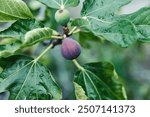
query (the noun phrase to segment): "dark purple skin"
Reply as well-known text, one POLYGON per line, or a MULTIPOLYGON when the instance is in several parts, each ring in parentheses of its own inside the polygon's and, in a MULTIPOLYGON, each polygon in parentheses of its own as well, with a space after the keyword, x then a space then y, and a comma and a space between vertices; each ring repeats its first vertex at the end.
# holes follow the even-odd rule
POLYGON ((72 60, 75 59, 80 55, 81 51, 81 47, 79 43, 71 38, 65 38, 62 43, 61 50, 62 56, 68 60, 72 60))

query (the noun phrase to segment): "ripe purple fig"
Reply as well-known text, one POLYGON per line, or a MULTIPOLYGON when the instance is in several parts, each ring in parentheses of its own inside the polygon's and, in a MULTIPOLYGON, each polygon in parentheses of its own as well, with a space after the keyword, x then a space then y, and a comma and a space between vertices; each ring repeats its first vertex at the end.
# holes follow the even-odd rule
POLYGON ((65 38, 62 43, 61 50, 62 56, 68 60, 72 60, 75 59, 80 55, 81 51, 81 47, 79 43, 71 38, 65 38))

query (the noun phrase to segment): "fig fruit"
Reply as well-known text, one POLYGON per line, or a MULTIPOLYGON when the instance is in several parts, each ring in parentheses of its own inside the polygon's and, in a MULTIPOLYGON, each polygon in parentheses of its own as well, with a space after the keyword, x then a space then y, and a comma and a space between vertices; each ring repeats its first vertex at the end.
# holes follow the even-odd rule
POLYGON ((59 9, 61 10, 57 10, 55 14, 55 19, 57 23, 63 26, 66 26, 67 24, 70 20, 70 14, 68 10, 64 9, 59 9))
POLYGON ((62 41, 61 50, 62 56, 68 60, 72 60, 75 59, 80 55, 81 51, 81 47, 79 43, 71 38, 66 38, 62 41))

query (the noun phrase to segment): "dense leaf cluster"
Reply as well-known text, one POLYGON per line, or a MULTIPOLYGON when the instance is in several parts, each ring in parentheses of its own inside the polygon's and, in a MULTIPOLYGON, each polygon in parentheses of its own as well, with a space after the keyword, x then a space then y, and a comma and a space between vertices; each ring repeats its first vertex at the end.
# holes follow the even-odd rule
MULTIPOLYGON (((6 29, 0 32, 0 91, 1 95, 5 92, 9 91, 9 97, 7 94, 7 98, 12 99, 61 99, 62 97, 61 89, 60 88, 51 74, 48 68, 47 68, 42 64, 38 62, 38 61, 42 54, 38 57, 34 59, 23 55, 19 55, 24 48, 34 45, 45 40, 53 39, 57 42, 47 49, 54 48, 54 45, 61 44, 61 42, 57 40, 64 38, 64 35, 60 34, 52 28, 44 26, 45 25, 35 19, 32 14, 26 3, 21 0, 0 0, 0 22, 12 22, 12 25, 6 29)), ((75 33, 79 33, 80 39, 81 46, 83 43, 86 36, 86 39, 95 40, 106 40, 118 45, 122 47, 127 47, 132 44, 138 41, 143 42, 150 42, 150 7, 141 8, 140 10, 131 14, 121 15, 118 12, 120 8, 130 3, 132 0, 85 0, 81 12, 81 17, 75 19, 71 19, 67 27, 63 27, 65 36, 69 36, 75 33)), ((83 67, 74 61, 76 65, 79 69, 75 75, 74 82, 75 90, 77 99, 127 99, 123 84, 117 74, 112 64, 108 62, 104 62, 90 63, 83 66, 83 67)), ((44 4, 48 7, 55 9, 62 9, 70 7, 74 7, 79 6, 80 0, 37 0, 44 4)))

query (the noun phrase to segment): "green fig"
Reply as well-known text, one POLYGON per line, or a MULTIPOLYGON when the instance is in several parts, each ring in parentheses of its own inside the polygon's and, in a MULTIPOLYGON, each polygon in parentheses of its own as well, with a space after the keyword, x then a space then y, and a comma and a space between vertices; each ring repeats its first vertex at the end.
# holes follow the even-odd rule
POLYGON ((70 20, 70 14, 68 10, 64 9, 59 9, 61 10, 57 10, 55 14, 55 19, 57 23, 63 26, 67 26, 67 24, 70 20))

